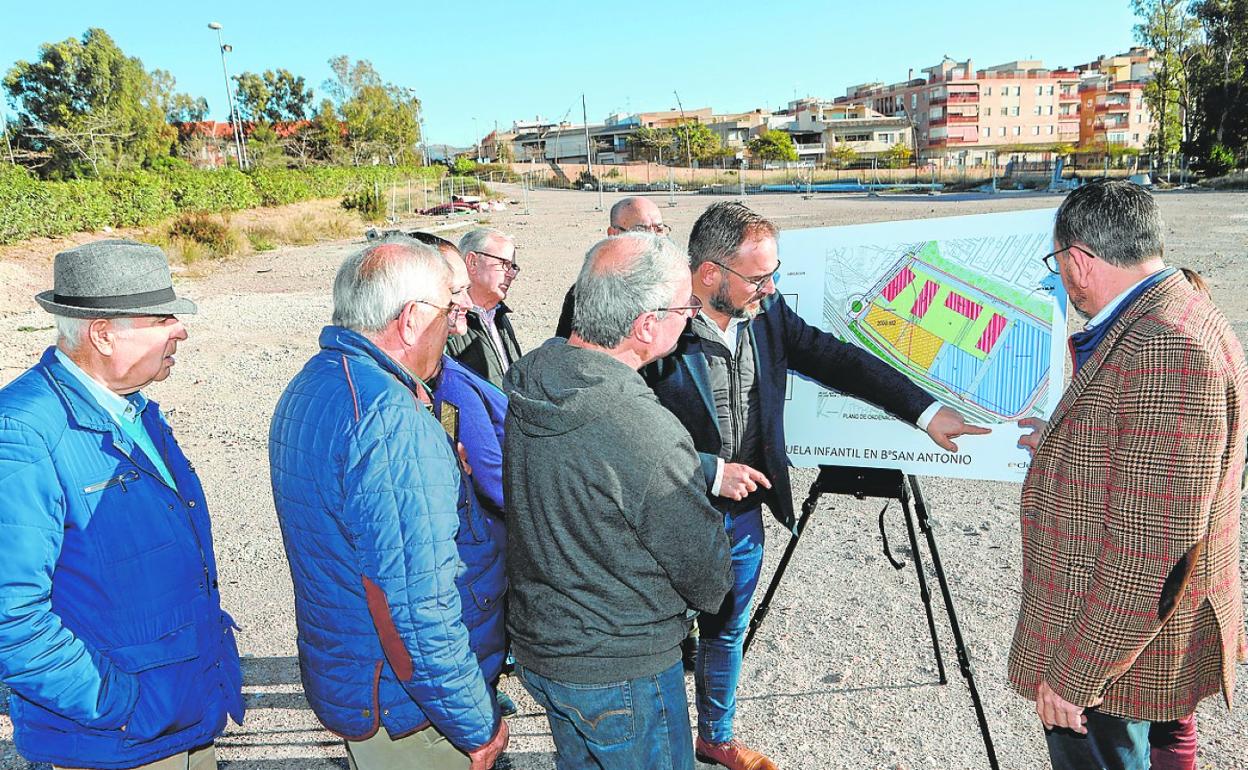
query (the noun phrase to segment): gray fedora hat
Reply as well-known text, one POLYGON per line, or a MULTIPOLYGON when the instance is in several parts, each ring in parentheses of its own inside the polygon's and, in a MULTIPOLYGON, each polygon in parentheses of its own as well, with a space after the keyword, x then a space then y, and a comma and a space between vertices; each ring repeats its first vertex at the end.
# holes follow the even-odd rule
POLYGON ((82 318, 191 314, 197 311, 196 305, 188 299, 177 297, 174 291, 167 257, 159 247, 130 240, 112 239, 87 243, 57 254, 54 261, 54 289, 40 293, 34 298, 43 309, 55 315, 82 318))

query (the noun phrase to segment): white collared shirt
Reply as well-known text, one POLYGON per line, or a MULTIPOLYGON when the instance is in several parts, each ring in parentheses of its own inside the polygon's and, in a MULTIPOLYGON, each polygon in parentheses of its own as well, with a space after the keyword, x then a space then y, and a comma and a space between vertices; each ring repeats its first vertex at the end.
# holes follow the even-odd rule
POLYGON ((481 319, 497 352, 502 373, 506 373, 510 367, 510 359, 495 321, 496 314, 500 305, 496 304, 491 309, 487 310, 478 306, 474 306, 474 310, 481 319))

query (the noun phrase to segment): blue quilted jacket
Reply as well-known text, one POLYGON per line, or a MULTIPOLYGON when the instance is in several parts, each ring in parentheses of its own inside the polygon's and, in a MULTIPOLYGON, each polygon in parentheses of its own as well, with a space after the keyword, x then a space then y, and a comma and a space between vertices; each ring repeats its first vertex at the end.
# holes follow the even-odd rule
POLYGON ((227 713, 242 722, 241 671, 230 618, 221 609, 209 518, 200 482, 155 402, 148 402, 141 419, 176 484, 176 491, 49 349, 39 363, 0 391, 0 678, 12 689, 10 707, 17 750, 29 760, 71 767, 131 768, 210 742, 224 730, 227 713))
POLYGON ((405 370, 358 333, 331 325, 320 333, 321 349, 292 381, 279 401, 270 429, 270 460, 274 498, 294 585, 299 654, 304 690, 313 710, 328 729, 353 741, 373 736, 382 725, 394 739, 431 724, 464 752, 487 744, 500 723, 493 688, 501 668, 504 649, 502 599, 505 589, 502 524, 481 512, 444 429, 417 397, 419 385, 405 370))
POLYGON ((458 412, 458 438, 464 447, 472 473, 471 480, 478 500, 490 515, 499 517, 503 515, 502 453, 504 424, 509 401, 502 390, 449 356, 443 355, 441 372, 431 384, 435 408, 445 411, 447 403, 458 412))

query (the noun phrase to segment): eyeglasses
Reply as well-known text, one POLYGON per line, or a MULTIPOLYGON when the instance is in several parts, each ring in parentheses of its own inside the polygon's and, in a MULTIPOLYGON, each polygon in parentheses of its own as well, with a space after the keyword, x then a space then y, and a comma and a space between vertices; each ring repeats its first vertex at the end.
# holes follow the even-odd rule
POLYGON ((746 276, 724 264, 713 260, 709 260, 714 264, 738 277, 745 282, 753 286, 755 293, 761 293, 765 284, 770 280, 774 284, 779 274, 781 263, 778 259, 775 269, 772 272, 762 276, 754 277, 746 276))
POLYGON ((670 235, 671 231, 671 227, 667 224, 660 223, 650 225, 640 224, 627 228, 625 232, 634 232, 641 233, 646 232, 664 236, 670 235))
POLYGON ((680 314, 689 318, 696 316, 703 306, 702 300, 695 295, 691 295, 687 305, 659 308, 654 309, 649 312, 671 312, 680 314))
POLYGON ((1042 261, 1050 273, 1054 275, 1060 275, 1059 265, 1055 257, 1059 254, 1077 248, 1084 253, 1093 258, 1100 259, 1097 255, 1081 245, 1073 244, 1049 253, 1042 257, 1042 261))
POLYGON ((490 258, 502 263, 503 269, 505 273, 514 277, 520 272, 520 267, 515 259, 508 259, 482 251, 475 251, 476 254, 490 258))
POLYGON ((458 249, 455 243, 434 234, 422 231, 410 231, 407 235, 421 243, 441 249, 448 248, 458 253, 458 249))
POLYGON ((417 299, 412 301, 416 303, 423 304, 438 310, 442 314, 450 315, 460 308, 460 306, 453 302, 445 306, 436 304, 425 300, 417 299))

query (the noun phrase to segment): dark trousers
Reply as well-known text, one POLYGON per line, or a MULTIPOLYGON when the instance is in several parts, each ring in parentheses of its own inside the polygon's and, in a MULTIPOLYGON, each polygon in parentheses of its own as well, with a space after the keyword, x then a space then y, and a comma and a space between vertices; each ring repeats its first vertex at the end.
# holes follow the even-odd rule
POLYGON ((1087 735, 1082 735, 1066 729, 1046 730, 1046 738, 1052 766, 1055 770, 1150 770, 1149 722, 1106 715, 1095 709, 1085 710, 1087 735))

